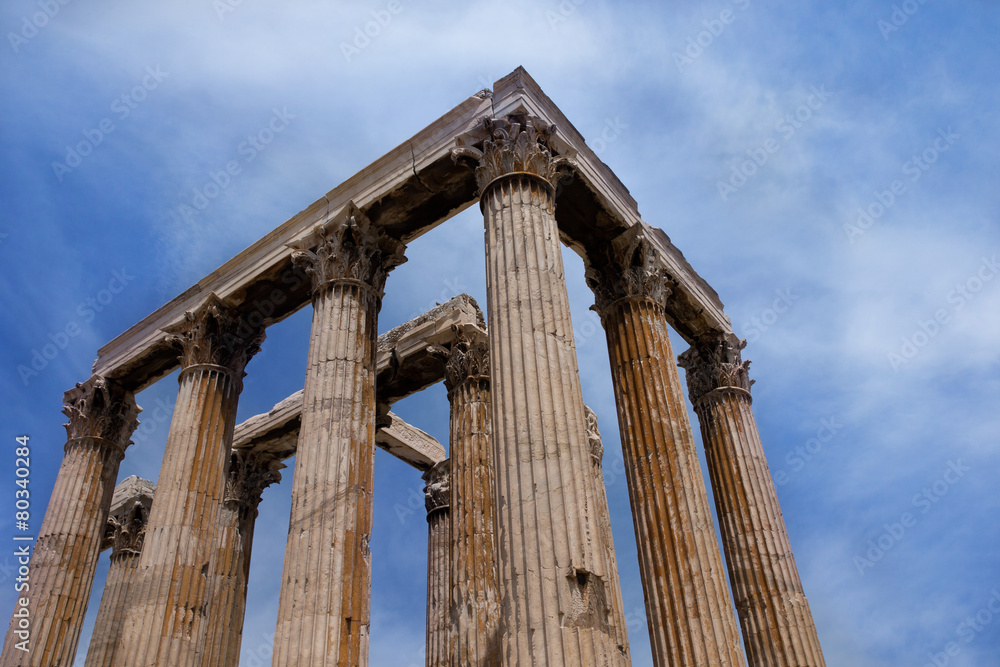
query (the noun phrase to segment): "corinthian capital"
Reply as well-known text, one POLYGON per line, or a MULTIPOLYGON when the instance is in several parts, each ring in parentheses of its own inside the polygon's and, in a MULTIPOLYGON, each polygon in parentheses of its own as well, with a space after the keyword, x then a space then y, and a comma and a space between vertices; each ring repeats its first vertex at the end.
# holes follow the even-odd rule
POLYGON ((445 459, 426 471, 422 476, 426 483, 425 490, 425 505, 428 515, 437 510, 450 507, 450 459, 445 459))
POLYGON ((280 470, 286 466, 272 454, 268 452, 233 450, 226 486, 225 499, 238 505, 248 511, 256 511, 263 492, 267 487, 282 480, 280 470))
POLYGON ((741 353, 747 342, 730 333, 706 339, 694 345, 690 349, 678 356, 678 364, 686 370, 690 401, 697 403, 714 391, 721 389, 733 389, 745 392, 748 397, 753 381, 749 378, 748 369, 751 362, 742 360, 741 353))
POLYGON ((659 263, 656 249, 645 236, 641 228, 637 226, 625 232, 614 242, 604 258, 596 258, 597 263, 604 259, 602 264, 593 264, 586 270, 586 281, 595 294, 595 310, 603 317, 609 306, 621 300, 648 300, 664 306, 672 291, 674 280, 659 263))
POLYGON ((106 532, 106 541, 110 543, 112 550, 112 558, 128 555, 137 555, 141 553, 148 517, 149 507, 138 499, 124 506, 115 514, 109 515, 106 532))
POLYGON ((476 164, 475 175, 480 194, 484 193, 487 187, 497 179, 510 174, 533 174, 554 185, 557 179, 556 172, 565 159, 558 157, 553 157, 550 142, 556 128, 542 119, 522 113, 514 113, 502 118, 483 118, 483 128, 487 135, 482 150, 465 146, 454 149, 452 155, 455 161, 465 158, 470 159, 476 164))
POLYGON ((318 229, 310 236, 293 245, 292 262, 303 269, 312 277, 314 293, 334 281, 349 280, 361 282, 374 288, 381 296, 388 273, 397 266, 405 262, 405 244, 391 237, 370 221, 366 215, 352 201, 335 218, 318 229))
POLYGON ((135 402, 134 395, 113 381, 94 374, 91 378, 65 393, 63 413, 70 419, 66 425, 68 445, 86 440, 101 440, 123 453, 126 447, 131 444, 130 438, 139 423, 137 418, 142 409, 135 402))
POLYGON ((127 555, 138 555, 141 551, 146 527, 155 489, 155 484, 132 475, 115 488, 107 522, 102 548, 112 548, 112 558, 127 555))
POLYGON ((463 331, 459 333, 451 349, 445 368, 445 384, 449 394, 464 382, 471 379, 482 379, 489 380, 490 373, 488 339, 485 332, 479 331, 467 332, 463 331))
POLYGON ((246 364, 258 352, 265 337, 264 328, 252 326, 231 307, 212 292, 196 310, 187 312, 181 322, 163 329, 168 335, 168 340, 182 351, 179 357, 182 368, 205 364, 223 367, 231 371, 237 380, 243 379, 246 364))

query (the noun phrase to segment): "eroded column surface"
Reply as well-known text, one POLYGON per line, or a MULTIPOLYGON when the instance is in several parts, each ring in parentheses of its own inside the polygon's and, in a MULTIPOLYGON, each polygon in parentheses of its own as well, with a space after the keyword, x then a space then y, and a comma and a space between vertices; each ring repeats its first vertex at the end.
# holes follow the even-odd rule
POLYGON ((310 238, 300 242, 292 260, 312 276, 313 318, 292 492, 292 506, 284 565, 273 656, 274 667, 296 664, 304 666, 367 665, 371 574, 369 539, 371 533, 375 422, 375 361, 377 318, 382 291, 388 272, 403 261, 404 246, 377 229, 353 204, 310 238))
POLYGON ((752 411, 748 362, 740 357, 746 342, 730 335, 702 341, 679 357, 679 364, 686 369, 689 394, 699 418, 731 582, 741 623, 749 663, 753 667, 825 666, 814 622, 797 569, 775 489, 752 411))
POLYGON ((114 667, 122 663, 117 654, 123 625, 130 598, 134 576, 143 544, 152 498, 153 483, 133 477, 122 483, 126 485, 133 480, 139 483, 134 487, 137 492, 126 497, 117 508, 113 508, 108 520, 105 542, 111 549, 109 568, 85 661, 85 667, 114 667))
POLYGON ((587 432, 590 449, 595 488, 597 496, 596 502, 599 518, 599 526, 606 549, 610 588, 610 601, 612 608, 612 621, 617 651, 613 665, 631 665, 626 622, 611 523, 609 507, 602 465, 604 450, 596 415, 589 406, 585 406, 587 421, 587 432))
POLYGON ((495 483, 490 405, 489 349, 485 333, 462 335, 453 346, 446 368, 445 382, 450 403, 451 536, 451 621, 455 631, 454 665, 481 667, 499 665, 499 599, 496 543, 494 533, 494 505, 495 483))
POLYGON ((451 616, 451 569, 450 565, 452 520, 449 505, 451 497, 450 485, 450 460, 445 459, 424 473, 425 487, 425 504, 427 512, 428 537, 427 598, 426 634, 426 658, 425 663, 427 667, 449 667, 460 664, 453 662, 455 634, 451 616))
MULTIPOLYGON (((138 408, 132 395, 111 381, 95 375, 66 393, 64 412, 69 418, 64 456, 30 560, 28 587, 20 592, 2 654, 3 666, 30 665, 34 667, 69 667, 73 662, 91 590, 119 466, 137 423, 138 408), (29 620, 26 629, 19 613, 26 613, 29 620), (21 606, 20 599, 28 600, 26 608, 21 606)), ((27 554, 30 542, 15 544, 27 554)))
POLYGON ((204 646, 209 566, 215 544, 233 434, 238 399, 247 362, 259 350, 264 331, 247 326, 230 307, 213 294, 195 311, 187 313, 184 321, 165 330, 181 351, 179 389, 157 484, 157 494, 150 513, 144 545, 135 576, 133 600, 128 610, 119 654, 123 665, 139 666, 185 667, 198 664, 204 646))
POLYGON ((262 493, 270 485, 281 480, 279 470, 285 466, 271 454, 244 450, 234 450, 231 455, 223 505, 220 511, 216 551, 213 555, 210 567, 208 626, 204 653, 201 663, 204 667, 238 667, 254 528, 262 493))
POLYGON ((590 266, 587 274, 606 333, 636 537, 654 664, 659 666, 745 665, 704 482, 686 410, 686 404, 669 338, 665 304, 670 292, 669 277, 657 265, 652 247, 638 234, 633 234, 609 252, 606 266, 590 266))
POLYGON ((608 664, 617 648, 610 621, 610 587, 604 549, 598 526, 582 396, 554 207, 553 187, 558 161, 553 159, 547 142, 554 128, 537 119, 516 115, 485 121, 490 134, 481 153, 469 148, 458 149, 456 157, 477 157, 476 174, 485 221, 490 354, 500 567, 502 659, 504 665, 553 667, 608 664))

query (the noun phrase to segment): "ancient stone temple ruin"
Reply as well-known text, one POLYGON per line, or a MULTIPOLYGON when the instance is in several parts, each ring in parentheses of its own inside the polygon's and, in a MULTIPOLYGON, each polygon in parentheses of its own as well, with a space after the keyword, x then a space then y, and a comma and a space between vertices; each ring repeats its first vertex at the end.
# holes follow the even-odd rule
POLYGON ((654 664, 693 667, 714 665, 823 666, 824 662, 753 416, 748 364, 718 297, 661 230, 640 219, 634 199, 536 83, 521 68, 464 101, 102 348, 90 377, 64 395, 69 440, 31 562, 31 652, 15 650, 17 619, 6 636, 2 664, 69 667, 73 663, 99 555, 112 549, 110 571, 85 665, 236 667, 238 662, 255 517, 263 488, 280 482, 284 459, 296 457, 272 665, 279 666, 366 665, 369 648, 373 463, 379 445, 424 474, 428 526, 427 665, 629 666, 630 655, 601 463, 603 448, 595 416, 583 402, 559 242, 581 255, 607 339, 654 664), (406 259, 407 244, 477 201, 485 221, 487 316, 464 294, 380 336, 378 316, 387 275, 406 259), (303 389, 265 413, 236 426, 236 409, 248 363, 263 343, 266 327, 309 305, 313 312, 303 389), (133 476, 115 485, 140 412, 133 395, 179 367, 180 387, 156 487, 133 476), (449 449, 391 413, 393 403, 443 380, 451 408, 449 449), (685 368, 689 397, 699 418, 724 553, 720 553, 677 365, 685 368), (691 348, 675 359, 667 331, 670 326, 691 348))

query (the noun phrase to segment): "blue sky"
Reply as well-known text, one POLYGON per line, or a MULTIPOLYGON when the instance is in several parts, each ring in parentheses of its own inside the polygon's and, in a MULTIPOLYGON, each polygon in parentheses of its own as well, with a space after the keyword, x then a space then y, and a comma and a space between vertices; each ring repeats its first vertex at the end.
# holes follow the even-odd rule
MULTIPOLYGON (((62 392, 87 378, 97 349, 317 198, 481 88, 522 64, 632 192, 646 221, 662 228, 718 292, 753 364, 754 408, 800 570, 829 665, 995 665, 1000 648, 998 551, 1000 333, 1000 190, 997 186, 1000 6, 987 2, 804 2, 612 3, 593 0, 529 3, 357 2, 343 3, 204 0, 197 2, 9 0, 1 8, 0 243, 2 442, 6 442, 0 500, 0 537, 14 535, 14 437, 31 435, 34 525, 38 527, 63 451, 62 392), (35 376, 19 372, 49 341, 63 346, 35 376), (239 168, 210 201, 197 198, 230 161, 239 168), (367 43, 356 36, 380 16, 384 24, 367 43), (268 144, 249 140, 267 127, 280 128, 268 144)), ((378 452, 375 503, 372 665, 423 665, 426 533, 418 472, 378 452)), ((605 344, 577 256, 565 253, 585 401, 598 413, 607 450, 605 465, 635 665, 651 665, 605 344)), ((461 291, 485 303, 482 220, 475 206, 409 246, 409 261, 390 276, 380 320, 382 332, 461 291)), ((292 473, 265 492, 255 538, 242 665, 267 664, 276 611, 292 473)), ((302 386, 310 315, 308 308, 270 329, 263 350, 249 365, 238 419, 260 413, 302 386)), ((144 423, 120 471, 156 480, 177 384, 175 373, 140 394, 144 423)), ((446 442, 448 410, 442 387, 398 403, 397 414, 446 442)), ((10 557, 0 556, 0 616, 12 608, 14 597, 10 557)), ((81 666, 108 564, 104 554, 77 660, 81 666)))

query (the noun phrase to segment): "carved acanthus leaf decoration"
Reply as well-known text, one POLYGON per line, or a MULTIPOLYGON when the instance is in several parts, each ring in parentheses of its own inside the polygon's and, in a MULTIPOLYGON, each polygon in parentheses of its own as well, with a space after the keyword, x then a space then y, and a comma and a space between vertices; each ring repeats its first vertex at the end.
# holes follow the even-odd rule
POLYGON ((655 248, 641 233, 635 233, 627 244, 609 250, 604 264, 600 266, 592 266, 586 270, 586 281, 595 294, 595 310, 603 316, 609 305, 624 299, 648 300, 664 306, 672 293, 675 282, 668 272, 660 265, 655 248))
POLYGON ((726 388, 735 388, 749 393, 754 382, 749 377, 748 369, 751 362, 742 360, 741 352, 746 346, 746 341, 738 338, 733 333, 704 340, 678 356, 678 363, 686 372, 690 398, 692 402, 696 403, 714 390, 726 388))
POLYGON ((449 393, 466 381, 472 379, 490 379, 490 366, 488 340, 484 332, 462 332, 458 333, 452 347, 445 367, 445 385, 449 393))
POLYGON ((122 507, 118 512, 108 518, 107 539, 112 549, 112 558, 127 555, 139 555, 142 549, 148 517, 149 505, 139 500, 135 501, 122 507))
POLYGON ((445 459, 426 471, 422 476, 426 483, 425 490, 425 506, 428 514, 436 510, 450 506, 450 459, 445 459))
POLYGON ((370 285, 381 295, 389 272, 406 261, 404 244, 388 235, 380 228, 374 225, 362 211, 351 202, 340 216, 320 228, 309 238, 293 245, 292 262, 312 277, 314 292, 333 281, 342 280, 354 280, 370 285))
POLYGON ((130 438, 139 423, 137 418, 142 409, 136 404, 133 394, 125 390, 115 382, 95 374, 85 382, 77 384, 75 388, 65 393, 63 413, 70 419, 65 426, 69 443, 87 438, 99 438, 111 444, 123 452, 127 446, 131 444, 130 438))
MULTIPOLYGON (((477 184, 481 195, 489 184, 499 177, 513 173, 528 173, 536 175, 554 185, 556 181, 556 170, 559 165, 554 162, 548 141, 555 132, 555 125, 549 124, 539 118, 519 113, 509 115, 504 118, 484 118, 483 123, 489 137, 484 142, 475 172, 477 184)), ((474 157, 476 153, 460 148, 452 157, 474 157)))
POLYGON ((247 510, 256 511, 264 490, 272 484, 280 482, 281 478, 280 470, 286 466, 271 453, 255 451, 233 450, 231 457, 230 466, 226 484, 225 498, 228 502, 232 502, 247 510))
POLYGON ((231 371, 236 378, 241 379, 245 374, 245 368, 250 359, 258 352, 266 335, 263 326, 253 326, 234 309, 214 293, 210 293, 208 297, 196 310, 186 312, 183 322, 162 329, 168 336, 167 341, 181 349, 179 358, 182 368, 203 364, 221 366, 231 371))

